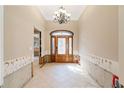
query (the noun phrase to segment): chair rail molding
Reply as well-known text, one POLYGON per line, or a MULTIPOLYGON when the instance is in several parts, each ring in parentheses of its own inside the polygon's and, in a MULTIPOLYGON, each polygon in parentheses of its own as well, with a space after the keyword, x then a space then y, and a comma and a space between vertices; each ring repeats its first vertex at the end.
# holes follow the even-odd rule
POLYGON ((4 51, 3 47, 4 49, 3 44, 4 46, 3 42, 4 44, 3 40, 4 42, 3 38, 4 34, 3 33, 3 15, 4 17, 3 12, 4 10, 2 4, 0 7, 0 88, 3 84, 4 78, 3 80, 4 74, 3 76, 4 72, 3 74, 4 69, 3 71, 4 67, 3 62, 4 58, 3 54, 4 56, 3 52, 4 54, 3 49, 4 51))
POLYGON ((8 60, 5 60, 4 65, 4 77, 5 77, 17 71, 27 65, 32 63, 33 62, 31 57, 27 56, 23 56, 21 57, 20 57, 8 60))

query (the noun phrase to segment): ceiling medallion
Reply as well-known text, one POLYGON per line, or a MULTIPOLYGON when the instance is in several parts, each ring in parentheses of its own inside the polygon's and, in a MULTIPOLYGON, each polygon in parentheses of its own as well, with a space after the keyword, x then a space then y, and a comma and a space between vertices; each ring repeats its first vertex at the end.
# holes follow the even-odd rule
POLYGON ((70 19, 71 14, 67 13, 67 12, 63 6, 62 6, 58 9, 60 10, 55 11, 53 16, 54 22, 58 22, 60 24, 67 23, 71 20, 70 19))

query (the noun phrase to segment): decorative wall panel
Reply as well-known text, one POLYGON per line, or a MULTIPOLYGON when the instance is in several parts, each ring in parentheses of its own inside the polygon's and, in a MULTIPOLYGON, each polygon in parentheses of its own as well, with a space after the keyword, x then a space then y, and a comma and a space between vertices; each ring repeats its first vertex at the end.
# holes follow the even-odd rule
POLYGON ((5 61, 4 68, 4 77, 15 72, 25 66, 29 64, 31 64, 32 60, 30 57, 24 57, 26 56, 22 57, 21 57, 9 60, 5 61))

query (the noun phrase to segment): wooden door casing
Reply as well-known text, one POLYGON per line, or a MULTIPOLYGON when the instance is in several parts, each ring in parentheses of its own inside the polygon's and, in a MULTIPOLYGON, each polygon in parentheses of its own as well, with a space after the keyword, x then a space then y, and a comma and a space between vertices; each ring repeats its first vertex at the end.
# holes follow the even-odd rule
POLYGON ((51 44, 50 42, 51 46, 51 61, 54 62, 60 62, 58 63, 63 62, 73 62, 73 40, 73 36, 67 36, 61 35, 63 36, 51 36, 51 44), (65 49, 66 53, 64 54, 58 54, 58 38, 65 38, 66 42, 65 40, 66 44, 65 42, 66 46, 65 44, 66 48, 65 46, 66 51, 65 49), (72 44, 71 43, 72 51, 71 49, 72 53, 72 54, 69 54, 69 38, 71 38, 72 42, 71 40, 72 44), (54 38, 54 41, 52 41, 52 38, 54 38), (52 46, 52 43, 54 43, 54 46, 52 46))

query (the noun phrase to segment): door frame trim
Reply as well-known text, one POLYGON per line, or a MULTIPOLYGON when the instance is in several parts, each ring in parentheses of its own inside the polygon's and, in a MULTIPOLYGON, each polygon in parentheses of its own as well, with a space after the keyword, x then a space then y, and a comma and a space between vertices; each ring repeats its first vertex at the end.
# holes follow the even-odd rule
POLYGON ((36 30, 38 32, 40 37, 39 36, 40 40, 40 48, 39 46, 40 50, 40 53, 39 57, 43 56, 42 55, 42 31, 41 31, 35 27, 34 28, 34 34, 36 30))
MULTIPOLYGON (((56 53, 55 54, 52 54, 52 50, 53 48, 52 48, 52 39, 54 37, 56 39, 56 37, 63 37, 63 38, 67 38, 68 37, 68 43, 69 43, 69 37, 71 37, 72 38, 72 43, 71 46, 72 46, 72 54, 71 55, 72 55, 72 57, 73 57, 73 36, 74 36, 74 33, 72 31, 69 31, 69 30, 54 30, 54 31, 50 32, 50 55, 51 55, 51 62, 52 62, 52 55, 54 55, 55 57, 56 53), (71 33, 73 35, 67 36, 67 35, 62 35, 62 36, 58 35, 55 36, 55 35, 52 35, 52 33, 54 33, 54 32, 64 31, 64 32, 68 32, 71 33)), ((68 44, 68 48, 69 48, 69 44, 68 44)), ((68 55, 69 55, 69 51, 68 51, 68 55)), ((67 43, 67 40, 66 40, 66 43, 67 43)), ((56 42, 56 40, 55 41, 56 42)), ((67 49, 67 48, 66 48, 67 49)), ((56 51, 55 52, 56 52, 56 51)), ((67 52, 67 51, 66 51, 67 52)), ((60 54, 61 55, 61 54, 60 54)), ((73 59, 73 58, 72 59, 73 59)), ((73 60, 72 60, 73 61, 73 60)))

